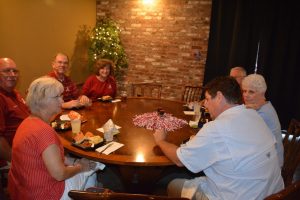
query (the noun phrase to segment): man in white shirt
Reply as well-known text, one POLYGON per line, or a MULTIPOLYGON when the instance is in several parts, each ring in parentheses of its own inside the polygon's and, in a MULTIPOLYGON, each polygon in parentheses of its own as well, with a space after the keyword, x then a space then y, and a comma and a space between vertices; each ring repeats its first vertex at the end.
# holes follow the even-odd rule
POLYGON ((192 180, 178 179, 171 181, 168 188, 168 194, 171 196, 180 196, 192 199, 211 200, 228 199, 233 200, 248 199, 246 200, 262 199, 269 195, 279 191, 284 187, 277 155, 275 148, 275 140, 272 136, 269 129, 255 110, 247 109, 242 105, 238 105, 242 98, 240 88, 236 80, 230 77, 221 77, 213 80, 205 86, 205 106, 209 111, 213 121, 206 123, 200 131, 188 142, 180 147, 166 141, 166 132, 162 130, 156 130, 154 134, 154 138, 157 144, 169 159, 179 166, 184 166, 194 173, 202 171, 207 175, 203 177, 198 177, 192 180))

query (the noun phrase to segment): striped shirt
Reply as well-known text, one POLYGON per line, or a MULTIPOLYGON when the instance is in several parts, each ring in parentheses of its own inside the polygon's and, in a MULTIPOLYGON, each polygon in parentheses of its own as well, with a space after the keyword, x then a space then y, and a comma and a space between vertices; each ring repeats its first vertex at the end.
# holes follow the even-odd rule
POLYGON ((22 122, 17 130, 13 143, 12 152, 12 163, 9 175, 8 189, 10 194, 11 199, 33 200, 37 199, 49 200, 60 199, 64 191, 65 183, 64 181, 58 181, 50 175, 46 167, 42 158, 42 154, 50 145, 55 144, 59 147, 62 160, 64 159, 64 152, 63 147, 55 131, 45 122, 38 118, 28 117, 22 122))

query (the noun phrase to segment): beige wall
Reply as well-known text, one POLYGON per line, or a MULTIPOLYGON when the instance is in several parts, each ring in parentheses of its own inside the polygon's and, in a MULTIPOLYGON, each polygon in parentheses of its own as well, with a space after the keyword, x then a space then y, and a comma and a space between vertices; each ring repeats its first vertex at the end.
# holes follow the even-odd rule
POLYGON ((59 51, 67 53, 71 59, 71 71, 70 75, 75 82, 83 82, 88 74, 86 63, 87 43, 87 35, 81 26, 86 25, 90 27, 94 27, 96 20, 96 0, 0 0, 0 57, 9 57, 15 60, 21 72, 21 75, 17 89, 22 93, 27 89, 32 80, 47 73, 51 70, 51 61, 54 54, 59 51))

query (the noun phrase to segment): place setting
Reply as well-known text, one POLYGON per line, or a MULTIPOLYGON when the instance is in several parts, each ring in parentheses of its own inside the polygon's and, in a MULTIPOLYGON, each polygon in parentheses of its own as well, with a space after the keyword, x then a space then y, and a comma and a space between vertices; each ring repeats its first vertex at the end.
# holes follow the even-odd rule
POLYGON ((115 151, 125 145, 114 141, 114 136, 120 133, 119 129, 122 127, 115 125, 111 119, 108 120, 101 128, 97 128, 96 131, 102 133, 103 137, 100 135, 96 134, 91 131, 86 131, 88 132, 84 133, 81 131, 81 124, 79 119, 78 121, 78 115, 75 119, 73 115, 73 119, 71 121, 72 136, 72 140, 71 144, 74 146, 79 148, 85 151, 95 151, 99 153, 107 155, 115 151))
POLYGON ((121 99, 115 98, 117 99, 115 99, 108 95, 104 95, 106 96, 99 97, 97 100, 101 102, 108 103, 112 103, 121 102, 121 99))

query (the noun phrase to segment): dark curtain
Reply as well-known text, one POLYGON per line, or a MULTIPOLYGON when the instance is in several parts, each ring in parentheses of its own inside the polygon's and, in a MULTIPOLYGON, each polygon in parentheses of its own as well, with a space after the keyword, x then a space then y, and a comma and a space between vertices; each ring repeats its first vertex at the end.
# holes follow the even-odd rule
POLYGON ((282 127, 286 129, 292 117, 300 120, 300 44, 300 11, 296 1, 245 0, 212 0, 212 9, 210 31, 206 66, 204 80, 204 84, 215 77, 228 74, 231 67, 241 65, 247 70, 248 74, 254 73, 257 52, 259 43, 259 51, 257 59, 257 73, 261 74, 265 77, 268 87, 266 97, 270 100, 277 111, 282 127))

